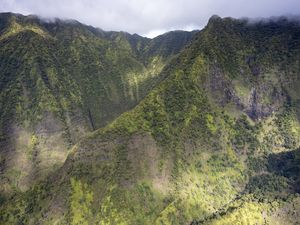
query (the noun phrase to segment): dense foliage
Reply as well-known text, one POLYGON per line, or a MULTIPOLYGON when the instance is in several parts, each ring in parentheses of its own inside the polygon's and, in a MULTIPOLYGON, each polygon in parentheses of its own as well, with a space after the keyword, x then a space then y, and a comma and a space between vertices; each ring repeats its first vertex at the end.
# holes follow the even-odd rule
POLYGON ((187 44, 193 36, 195 32, 175 32, 166 34, 152 40, 136 35, 132 35, 122 32, 107 32, 87 26, 75 21, 66 21, 56 20, 52 22, 45 22, 34 16, 27 17, 9 13, 1 13, 0 18, 0 142, 1 151, 0 155, 1 181, 1 192, 5 195, 10 195, 17 191, 27 190, 36 181, 42 179, 62 165, 66 158, 70 148, 87 132, 92 131, 104 126, 123 112, 132 108, 160 81, 164 78, 161 72, 167 62, 187 44))
MULTIPOLYGON (((161 71, 159 77, 163 78, 153 88, 134 108, 122 114, 111 123, 87 135, 73 147, 63 165, 42 181, 33 186, 30 190, 10 198, 1 209, 1 220, 9 224, 188 224, 297 224, 300 217, 299 178, 299 156, 300 134, 299 113, 300 47, 299 42, 300 27, 298 23, 282 18, 275 22, 249 24, 246 20, 224 19, 214 16, 207 25, 180 54, 169 61, 161 71)), ((107 48, 104 54, 126 56, 126 52, 119 48, 112 54, 107 48)), ((96 35, 107 35, 115 41, 122 42, 114 33, 104 34, 100 32, 96 35)), ((32 135, 30 145, 33 153, 38 141, 32 135)), ((147 40, 136 45, 132 40, 128 42, 130 46, 147 46, 147 40)), ((136 54, 137 58, 142 58, 146 55, 136 54)), ((163 54, 173 51, 162 49, 163 54)), ((116 93, 122 87, 116 86, 116 93)), ((111 63, 119 63, 112 58, 111 63)), ((105 80, 104 84, 109 84, 110 80, 105 80)), ((153 46, 160 49, 154 41, 153 46)), ((121 69, 119 75, 127 70, 121 69)), ((89 32, 97 32, 91 28, 89 32)), ((83 65, 91 66, 90 62, 83 65)))

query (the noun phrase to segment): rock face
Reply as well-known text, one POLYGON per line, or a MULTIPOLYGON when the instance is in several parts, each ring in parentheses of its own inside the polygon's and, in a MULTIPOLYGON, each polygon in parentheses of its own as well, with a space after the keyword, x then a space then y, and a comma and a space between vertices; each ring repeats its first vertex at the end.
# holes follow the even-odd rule
MULTIPOLYGON (((291 217, 287 216, 299 210, 298 172, 300 137, 299 109, 300 63, 300 28, 299 23, 282 19, 275 22, 249 24, 247 20, 224 19, 214 16, 203 30, 196 34, 191 42, 176 56, 168 61, 158 73, 154 80, 141 78, 139 70, 129 70, 125 65, 133 58, 128 58, 128 46, 134 49, 135 60, 142 59, 151 64, 151 71, 157 71, 157 57, 147 58, 149 52, 156 52, 157 44, 152 41, 153 51, 146 47, 151 41, 126 34, 100 32, 90 28, 89 32, 102 37, 98 51, 108 37, 116 45, 122 43, 121 47, 114 51, 110 45, 102 52, 108 55, 112 66, 125 61, 120 70, 128 72, 125 77, 118 73, 125 82, 127 77, 129 86, 119 86, 104 75, 99 76, 105 87, 101 90, 112 104, 107 112, 113 112, 122 100, 121 92, 130 99, 142 99, 135 107, 123 113, 106 126, 88 134, 74 145, 63 165, 29 190, 5 201, 1 211, 1 220, 9 224, 25 223, 30 224, 181 224, 238 224, 246 221, 250 224, 271 224, 275 221, 282 223, 288 218, 292 225, 298 221, 297 212, 291 217), (143 83, 148 87, 149 92, 139 93, 143 83)), ((87 116, 91 127, 97 128, 98 121, 90 97, 98 95, 92 83, 86 91, 90 95, 81 95, 88 114, 80 107, 74 107, 79 111, 63 121, 69 124, 81 113, 87 116)), ((61 130, 61 124, 56 122, 47 123, 56 117, 47 115, 37 127, 61 130)), ((76 50, 73 56, 78 64, 90 67, 94 61, 87 62, 76 50)), ((88 74, 81 82, 96 81, 88 74)), ((59 118, 67 118, 69 110, 65 110, 59 118)), ((166 38, 170 40, 186 40, 184 35, 179 38, 166 38)), ((33 146, 39 146, 40 142, 33 138, 33 146)), ((69 102, 64 100, 59 103, 70 107, 69 102)), ((109 61, 97 61, 102 67, 109 61)), ((48 85, 52 84, 49 79, 41 78, 48 85)), ((97 74, 98 70, 88 69, 90 73, 97 74)), ((173 50, 162 49, 162 55, 173 50)), ((65 33, 69 29, 66 24, 62 29, 65 33)), ((65 133, 73 133, 70 127, 65 133)), ((53 30, 57 30, 56 25, 51 25, 53 30)), ((94 37, 84 44, 89 45, 94 37)))
MULTIPOLYGON (((234 103, 236 107, 246 113, 251 119, 255 120, 259 120, 265 118, 269 116, 274 112, 279 110, 287 101, 288 95, 283 86, 277 83, 276 86, 270 82, 262 80, 257 82, 253 84, 247 84, 247 80, 238 80, 243 78, 246 74, 241 73, 241 78, 234 80, 228 79, 222 71, 218 67, 213 66, 211 71, 211 75, 209 83, 207 87, 212 94, 219 105, 224 106, 229 103, 234 103)), ((276 73, 274 73, 273 77, 276 77, 276 73)))
POLYGON ((250 24, 245 20, 236 21, 228 19, 221 20, 217 17, 211 19, 207 27, 208 32, 200 34, 203 39, 201 47, 208 56, 212 58, 211 63, 211 74, 209 88, 216 99, 222 105, 232 101, 255 121, 269 116, 287 102, 292 92, 294 92, 294 84, 299 84, 299 75, 296 71, 299 66, 299 61, 295 56, 299 54, 299 50, 296 46, 299 42, 298 25, 297 21, 289 23, 286 19, 277 20, 277 22, 250 24))

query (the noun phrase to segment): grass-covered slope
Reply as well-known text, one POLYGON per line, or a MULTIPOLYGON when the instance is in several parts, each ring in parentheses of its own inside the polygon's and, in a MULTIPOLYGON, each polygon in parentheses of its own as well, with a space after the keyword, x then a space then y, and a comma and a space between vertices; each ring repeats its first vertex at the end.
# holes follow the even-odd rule
POLYGON ((177 35, 185 34, 185 39, 178 44, 175 39, 164 43, 164 39, 170 39, 169 34, 153 40, 121 32, 107 32, 72 21, 55 20, 51 22, 45 22, 34 16, 25 16, 3 12, 0 16, 0 147, 1 191, 4 195, 19 191, 24 191, 35 181, 40 179, 62 165, 65 160, 71 146, 77 142, 82 135, 89 131, 95 130, 103 126, 125 111, 133 107, 163 78, 160 74, 166 63, 176 54, 191 40, 193 33, 183 32, 177 35), (152 42, 161 43, 160 48, 168 52, 164 54, 159 51, 145 54, 147 48, 151 48, 152 42))
POLYGON ((298 44, 300 28, 298 23, 290 22, 284 19, 275 22, 250 24, 246 21, 213 17, 205 29, 198 34, 190 45, 167 65, 162 72, 164 79, 133 109, 124 113, 111 123, 87 136, 74 146, 64 165, 45 180, 22 195, 15 196, 6 202, 1 211, 1 219, 8 224, 188 224, 267 224, 284 221, 294 225, 299 219, 299 149, 300 139, 298 82, 300 72, 299 63, 300 49, 298 44))

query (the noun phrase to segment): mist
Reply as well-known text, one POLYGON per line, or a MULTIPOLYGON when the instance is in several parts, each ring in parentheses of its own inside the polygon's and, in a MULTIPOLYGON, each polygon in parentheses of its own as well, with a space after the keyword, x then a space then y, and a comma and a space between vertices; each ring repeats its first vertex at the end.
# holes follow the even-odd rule
POLYGON ((25 14, 23 15, 33 14, 37 15, 46 20, 57 17, 63 19, 74 19, 86 24, 106 30, 125 31, 132 33, 137 33, 144 36, 153 37, 165 32, 172 30, 187 30, 200 29, 204 27, 211 15, 217 14, 222 17, 229 17, 240 18, 245 17, 254 18, 249 21, 267 20, 262 18, 285 16, 292 18, 296 18, 300 11, 300 1, 296 0, 254 0, 250 1, 238 0, 156 0, 149 1, 143 0, 113 0, 109 1, 99 0, 42 0, 38 1, 34 0, 0 0, 0 12, 11 12, 25 14))

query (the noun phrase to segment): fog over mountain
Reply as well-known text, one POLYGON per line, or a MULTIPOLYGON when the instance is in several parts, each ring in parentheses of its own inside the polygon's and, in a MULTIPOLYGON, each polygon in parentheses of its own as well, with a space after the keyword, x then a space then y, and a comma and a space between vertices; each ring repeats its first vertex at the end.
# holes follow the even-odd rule
POLYGON ((8 11, 25 14, 37 14, 44 18, 52 18, 54 17, 75 19, 87 24, 107 30, 122 30, 150 37, 156 36, 167 31, 180 29, 185 30, 190 30, 203 28, 211 15, 217 14, 224 18, 228 16, 237 18, 244 17, 252 17, 250 18, 290 15, 298 14, 300 11, 300 2, 296 0, 255 0, 251 1, 239 0, 176 0, 172 1, 168 0, 155 0, 151 1, 141 0, 115 0, 111 1, 97 0, 93 1, 75 0, 44 0, 40 1, 30 0, 0 0, 0 12, 4 12, 8 11))

